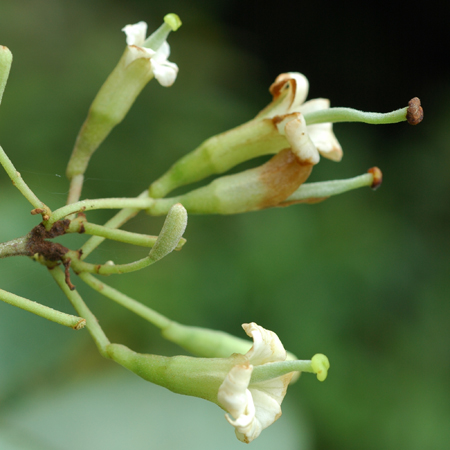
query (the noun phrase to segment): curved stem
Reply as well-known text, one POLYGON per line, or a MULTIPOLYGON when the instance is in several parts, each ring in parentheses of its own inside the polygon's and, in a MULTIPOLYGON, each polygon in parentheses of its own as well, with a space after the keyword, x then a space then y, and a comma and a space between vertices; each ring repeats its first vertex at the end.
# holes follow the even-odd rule
MULTIPOLYGON (((125 208, 119 212, 108 221, 106 222, 104 226, 111 229, 119 228, 121 226, 129 220, 137 215, 141 210, 137 208, 125 208)), ((98 236, 94 236, 87 241, 81 248, 82 253, 81 258, 83 260, 105 240, 105 237, 98 236)), ((148 198, 148 190, 144 190, 137 198, 142 199, 148 198)))
POLYGON ((64 274, 58 266, 49 270, 50 273, 69 300, 77 312, 86 319, 86 327, 91 335, 98 348, 100 353, 106 358, 110 358, 105 348, 111 343, 106 336, 99 324, 97 319, 92 313, 76 290, 71 290, 66 283, 64 274))
MULTIPOLYGON (((99 236, 108 239, 139 246, 146 247, 153 247, 158 239, 158 236, 154 236, 114 229, 108 227, 90 223, 85 220, 78 219, 72 220, 66 232, 69 233, 85 233, 90 235, 99 236)), ((180 250, 185 243, 187 239, 181 238, 175 250, 180 250)), ((1 249, 1 243, 0 245, 0 251, 1 249)), ((0 253, 0 259, 1 257, 1 251, 0 253)))
POLYGON ((67 205, 77 202, 78 202, 79 198, 80 198, 83 185, 84 181, 84 174, 80 174, 73 176, 73 177, 70 181, 70 187, 68 196, 67 201, 67 205))
POLYGON ((304 116, 307 125, 311 125, 319 123, 325 123, 330 122, 334 123, 339 122, 362 122, 370 124, 385 124, 402 122, 407 120, 407 113, 408 107, 402 108, 385 114, 360 111, 356 109, 337 107, 306 113, 304 116))
POLYGON ((100 281, 90 274, 88 273, 81 273, 79 276, 83 281, 96 291, 126 308, 153 324, 158 328, 163 329, 169 326, 172 322, 171 320, 139 302, 131 298, 117 290, 100 281))
POLYGON ((4 151, 0 145, 0 164, 1 164, 12 181, 13 184, 31 204, 35 209, 42 210, 38 212, 40 213, 50 215, 52 211, 41 201, 38 198, 34 193, 23 180, 19 172, 15 168, 11 161, 4 151))
POLYGON ((49 320, 59 324, 65 326, 78 330, 84 327, 87 321, 84 318, 71 315, 64 313, 30 300, 11 293, 0 289, 0 300, 49 320))
POLYGON ((65 206, 54 211, 52 215, 45 225, 48 230, 52 224, 71 214, 90 210, 103 209, 111 209, 134 208, 140 210, 149 208, 155 200, 148 198, 106 198, 104 199, 84 200, 65 206))
POLYGON ((121 264, 117 265, 108 263, 104 264, 95 264, 87 263, 78 259, 79 252, 70 251, 66 253, 65 257, 71 259, 71 266, 74 271, 79 274, 83 272, 100 274, 101 275, 106 275, 128 273, 140 270, 156 262, 157 261, 148 256, 146 257, 128 264, 121 264))

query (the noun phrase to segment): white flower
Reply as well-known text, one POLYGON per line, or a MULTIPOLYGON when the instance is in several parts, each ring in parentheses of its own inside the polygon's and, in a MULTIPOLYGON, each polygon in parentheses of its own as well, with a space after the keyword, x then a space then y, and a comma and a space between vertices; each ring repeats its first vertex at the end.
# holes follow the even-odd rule
POLYGON ((157 51, 151 49, 143 46, 146 39, 147 26, 147 22, 141 22, 131 25, 126 25, 122 30, 126 35, 126 42, 129 50, 126 62, 127 66, 137 59, 142 58, 148 59, 150 64, 149 69, 161 85, 167 87, 171 86, 174 82, 178 72, 178 66, 167 59, 170 54, 170 48, 168 42, 164 41, 157 51))
MULTIPOLYGON (((333 132, 331 123, 321 123, 306 126, 302 115, 317 111, 327 109, 331 106, 328 99, 321 98, 309 100, 305 103, 309 88, 309 84, 307 78, 303 75, 299 73, 285 73, 279 75, 271 86, 270 91, 273 97, 273 101, 263 110, 257 116, 257 118, 274 118, 280 115, 280 124, 276 124, 281 134, 285 135, 290 144, 295 148, 300 136, 304 137, 303 138, 302 146, 308 137, 312 143, 321 155, 335 161, 340 161, 342 157, 342 149, 333 132), (286 125, 292 121, 295 121, 288 127, 286 125)), ((309 149, 310 159, 316 163, 318 162, 318 154, 315 155, 313 151, 309 149)))
POLYGON ((235 365, 230 371, 218 391, 218 400, 225 410, 229 412, 232 417, 225 415, 228 422, 235 427, 236 436, 243 442, 248 443, 258 437, 263 429, 267 428, 281 416, 281 404, 286 393, 287 387, 294 373, 289 373, 266 381, 250 383, 253 367, 286 360, 286 352, 281 342, 276 334, 259 326, 255 323, 243 324, 244 331, 254 340, 253 346, 245 356, 247 360, 242 364, 235 365))

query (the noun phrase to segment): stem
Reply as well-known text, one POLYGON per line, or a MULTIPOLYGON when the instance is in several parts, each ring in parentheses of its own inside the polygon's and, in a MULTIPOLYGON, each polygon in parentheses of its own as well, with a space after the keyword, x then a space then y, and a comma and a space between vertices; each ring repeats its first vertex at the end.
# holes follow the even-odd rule
MULTIPOLYGON (((153 247, 157 240, 158 236, 154 236, 113 229, 103 226, 87 222, 79 218, 72 221, 67 231, 69 233, 85 233, 91 235, 104 237, 103 238, 144 247, 153 247)), ((181 238, 175 250, 180 250, 185 243, 187 239, 181 238)), ((1 252, 0 257, 1 259, 1 252)))
MULTIPOLYGON (((106 222, 104 226, 113 229, 118 228, 129 220, 137 215, 141 210, 137 208, 126 208, 120 211, 107 222, 106 222)), ((82 254, 81 259, 85 259, 96 248, 105 240, 105 237, 95 236, 87 241, 81 248, 82 254)), ((148 198, 148 190, 144 190, 137 198, 142 199, 148 198)))
POLYGON ((32 256, 28 248, 29 236, 27 235, 19 238, 14 239, 4 243, 0 243, 0 259, 11 256, 32 256))
POLYGON ((406 121, 406 116, 408 107, 402 108, 385 114, 379 113, 365 112, 350 108, 336 107, 312 112, 304 115, 307 125, 330 122, 334 123, 339 122, 362 122, 370 124, 383 124, 396 123, 406 121))
POLYGON ((85 319, 81 317, 78 317, 64 313, 38 303, 16 295, 0 289, 0 300, 17 307, 59 324, 65 326, 78 330, 84 327, 86 323, 85 319))
POLYGON ((0 163, 4 168, 6 172, 12 181, 13 184, 22 194, 34 207, 34 208, 42 210, 42 213, 45 214, 50 215, 51 213, 50 209, 42 202, 38 198, 34 193, 27 185, 22 178, 19 172, 15 168, 11 161, 4 151, 0 145, 0 163))
POLYGON ((80 174, 73 176, 70 183, 70 187, 67 201, 67 205, 78 202, 79 198, 80 198, 83 185, 84 181, 84 174, 80 174))
POLYGON ((90 210, 103 209, 110 209, 133 208, 140 210, 149 208, 153 204, 154 200, 150 198, 107 198, 103 199, 83 200, 60 208, 54 212, 46 224, 47 229, 51 228, 51 225, 56 222, 71 214, 90 210))
POLYGON ((163 329, 169 326, 172 322, 171 320, 153 310, 148 307, 100 281, 93 276, 87 273, 82 273, 78 276, 93 289, 97 291, 101 294, 114 301, 148 321, 158 328, 163 329))
POLYGON ((128 273, 140 270, 156 262, 157 261, 148 256, 142 259, 126 264, 121 264, 117 265, 113 264, 93 264, 87 263, 78 259, 79 252, 70 251, 66 253, 65 257, 71 259, 71 267, 78 274, 82 272, 94 273, 102 275, 106 275, 128 273))
POLYGON ((105 358, 110 359, 109 355, 107 354, 106 347, 111 343, 108 339, 99 324, 96 318, 92 313, 76 290, 70 290, 65 281, 65 276, 63 272, 58 266, 52 269, 49 269, 50 273, 69 300, 72 304, 76 311, 86 319, 86 327, 91 335, 100 352, 105 358))

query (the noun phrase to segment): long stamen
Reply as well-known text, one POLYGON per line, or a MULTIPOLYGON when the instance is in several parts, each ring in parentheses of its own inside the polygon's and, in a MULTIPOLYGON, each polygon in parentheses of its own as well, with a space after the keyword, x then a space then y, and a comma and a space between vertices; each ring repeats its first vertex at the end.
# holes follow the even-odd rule
POLYGON ((179 17, 175 14, 167 14, 164 18, 164 23, 144 41, 143 47, 149 48, 155 51, 157 51, 167 38, 171 31, 176 31, 180 27, 182 23, 179 17))
POLYGON ((330 365, 328 358, 322 354, 315 354, 311 360, 304 360, 284 361, 265 364, 254 367, 251 379, 251 383, 262 382, 271 379, 276 378, 291 372, 307 372, 316 374, 319 381, 325 381, 330 365))
POLYGON ((365 112, 350 108, 343 108, 341 107, 325 109, 308 113, 304 115, 307 125, 330 122, 334 123, 339 122, 362 122, 370 124, 385 124, 396 123, 406 121, 411 124, 418 124, 423 118, 423 111, 420 105, 420 101, 417 97, 409 101, 409 106, 385 114, 381 113, 365 112))

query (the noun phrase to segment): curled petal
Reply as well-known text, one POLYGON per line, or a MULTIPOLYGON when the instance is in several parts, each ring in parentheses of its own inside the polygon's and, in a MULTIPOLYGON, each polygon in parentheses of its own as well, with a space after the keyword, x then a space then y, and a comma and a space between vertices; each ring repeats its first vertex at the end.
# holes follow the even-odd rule
MULTIPOLYGON (((310 138, 316 147, 323 156, 334 161, 341 161, 343 154, 342 149, 332 130, 332 123, 318 123, 320 124, 309 125, 307 128, 310 138)), ((330 104, 329 99, 319 98, 317 99, 310 100, 302 105, 298 110, 303 114, 330 108, 330 104)))
POLYGON ((147 31, 147 22, 142 21, 132 25, 126 25, 122 30, 126 35, 126 41, 127 45, 131 45, 142 46, 145 40, 147 31))
POLYGON ((248 401, 248 397, 247 390, 251 377, 253 366, 248 363, 234 366, 230 371, 221 385, 218 392, 218 399, 221 405, 236 419, 246 412, 248 401))
POLYGON ((260 326, 255 323, 251 323, 249 324, 243 324, 242 326, 248 336, 253 338, 254 342, 252 348, 248 351, 246 355, 248 358, 250 363, 254 365, 260 365, 271 362, 281 361, 285 361, 287 354, 279 338, 275 333, 260 326))
POLYGON ((235 427, 235 434, 239 440, 245 443, 249 443, 253 440, 257 438, 260 434, 262 430, 261 424, 256 416, 256 411, 252 396, 249 390, 246 391, 247 399, 247 405, 246 409, 243 414, 238 417, 234 420, 226 415, 226 418, 229 423, 235 427))
POLYGON ((321 158, 312 140, 309 135, 304 117, 301 113, 293 113, 282 116, 278 116, 273 119, 281 135, 285 135, 290 145, 293 152, 303 164, 317 164, 321 158))
POLYGON ((271 118, 280 115, 288 114, 297 110, 300 105, 304 102, 307 96, 309 88, 309 84, 307 78, 303 75, 299 73, 284 73, 279 75, 269 89, 269 90, 273 97, 272 102, 256 116, 259 118, 271 118))

